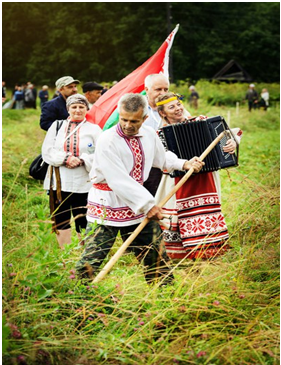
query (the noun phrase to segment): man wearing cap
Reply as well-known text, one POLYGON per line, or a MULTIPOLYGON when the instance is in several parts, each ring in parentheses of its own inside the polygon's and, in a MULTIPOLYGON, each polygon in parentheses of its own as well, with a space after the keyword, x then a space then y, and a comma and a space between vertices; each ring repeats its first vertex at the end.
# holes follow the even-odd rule
POLYGON ((47 131, 55 120, 65 120, 68 116, 68 112, 66 106, 66 99, 70 96, 78 93, 77 86, 81 81, 73 79, 74 78, 70 76, 65 76, 58 79, 55 84, 56 88, 59 92, 59 96, 58 97, 47 102, 43 105, 40 118, 40 126, 42 129, 47 131))
POLYGON ((102 94, 103 86, 95 82, 86 82, 82 87, 83 92, 89 103, 89 107, 91 108, 94 103, 99 99, 102 94))

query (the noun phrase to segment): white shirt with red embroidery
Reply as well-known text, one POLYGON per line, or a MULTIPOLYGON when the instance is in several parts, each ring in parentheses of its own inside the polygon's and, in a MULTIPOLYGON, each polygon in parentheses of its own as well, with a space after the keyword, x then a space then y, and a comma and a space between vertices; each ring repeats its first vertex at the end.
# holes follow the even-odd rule
MULTIPOLYGON (((89 177, 89 172, 91 168, 95 149, 98 137, 101 135, 102 131, 99 126, 86 121, 76 122, 71 121, 69 120, 64 120, 56 136, 57 121, 54 122, 49 129, 45 137, 42 147, 42 156, 44 161, 53 166, 59 166, 61 181, 61 190, 66 192, 81 193, 88 193, 91 187, 91 183, 89 177), (71 169, 67 168, 65 164, 70 155, 78 157, 85 162, 84 164, 78 167, 71 169)), ((48 169, 44 183, 44 189, 48 190, 50 187, 50 169, 48 169)), ((53 179, 52 183, 54 191, 56 189, 56 179, 53 179)))
POLYGON ((140 129, 138 134, 130 138, 126 137, 123 133, 119 124, 101 134, 98 141, 94 157, 93 166, 90 172, 91 181, 93 185, 89 192, 88 201, 87 221, 92 222, 103 223, 110 226, 127 226, 140 223, 147 213, 155 204, 155 199, 142 185, 147 179, 152 166, 171 172, 173 170, 182 170, 185 160, 179 159, 173 152, 165 152, 164 148, 157 134, 151 127, 143 126, 140 129))

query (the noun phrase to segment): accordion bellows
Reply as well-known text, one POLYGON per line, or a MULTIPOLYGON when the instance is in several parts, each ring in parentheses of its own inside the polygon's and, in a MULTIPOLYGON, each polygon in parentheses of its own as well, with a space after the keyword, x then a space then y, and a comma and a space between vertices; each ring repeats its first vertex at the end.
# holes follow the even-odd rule
MULTIPOLYGON (((167 150, 174 152, 179 158, 188 160, 195 156, 199 157, 210 144, 221 132, 225 132, 225 135, 222 139, 209 154, 204 160, 205 164, 200 173, 210 172, 225 168, 236 166, 238 165, 238 150, 234 155, 223 151, 223 147, 229 138, 235 139, 223 117, 218 116, 217 116, 200 120, 193 120, 182 123, 169 125, 161 128, 159 135, 167 150)), ((170 176, 182 176, 185 172, 176 171, 170 176)))

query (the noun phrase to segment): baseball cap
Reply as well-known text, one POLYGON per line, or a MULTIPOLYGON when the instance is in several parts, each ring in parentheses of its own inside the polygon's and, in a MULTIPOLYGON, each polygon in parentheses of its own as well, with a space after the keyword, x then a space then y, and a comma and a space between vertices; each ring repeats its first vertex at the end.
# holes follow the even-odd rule
POLYGON ((251 87, 255 87, 255 84, 251 83, 253 84, 248 85, 251 87))
POLYGON ((64 86, 71 85, 69 84, 73 83, 79 84, 81 82, 78 80, 73 79, 73 77, 69 76, 65 76, 60 78, 56 81, 55 85, 58 90, 60 89, 64 86))
POLYGON ((84 93, 88 91, 97 90, 103 90, 104 87, 101 85, 95 82, 86 82, 82 87, 82 89, 84 93))

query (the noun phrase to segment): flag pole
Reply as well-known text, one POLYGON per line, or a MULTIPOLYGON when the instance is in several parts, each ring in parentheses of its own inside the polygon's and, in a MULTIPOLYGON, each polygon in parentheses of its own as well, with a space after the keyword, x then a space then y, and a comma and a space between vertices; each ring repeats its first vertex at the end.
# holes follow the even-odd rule
MULTIPOLYGON (((111 258, 103 268, 94 279, 92 283, 97 283, 101 281, 107 274, 112 268, 118 260, 124 253, 128 247, 143 229, 148 223, 151 219, 145 218, 128 238, 121 246, 115 254, 111 258)), ((189 178, 193 173, 195 169, 191 168, 165 197, 158 205, 161 209, 168 201, 182 186, 189 178)), ((206 149, 199 158, 202 162, 204 159, 218 143, 224 136, 224 132, 222 132, 206 149)))

